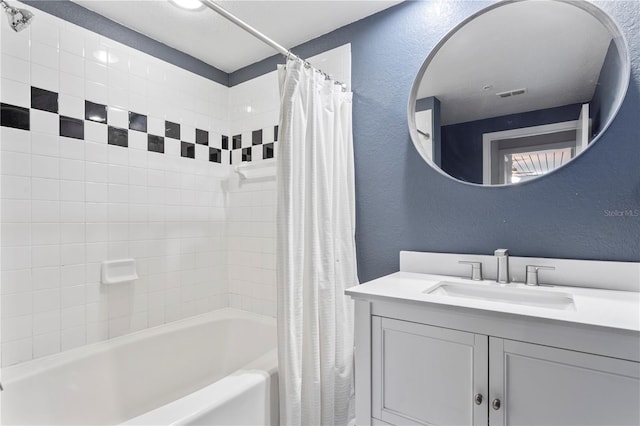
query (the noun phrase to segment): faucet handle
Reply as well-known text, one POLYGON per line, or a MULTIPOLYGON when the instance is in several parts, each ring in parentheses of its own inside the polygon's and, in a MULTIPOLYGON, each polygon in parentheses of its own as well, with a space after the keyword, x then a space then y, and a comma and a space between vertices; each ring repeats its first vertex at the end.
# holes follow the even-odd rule
POLYGON ((473 280, 479 281, 482 280, 482 264, 481 262, 471 261, 460 261, 457 263, 462 264, 466 264, 471 265, 472 269, 471 278, 473 280))
POLYGON ((555 267, 548 266, 528 265, 526 267, 526 279, 525 284, 528 285, 535 286, 539 285, 538 280, 538 270, 542 269, 545 270, 555 270, 555 267))

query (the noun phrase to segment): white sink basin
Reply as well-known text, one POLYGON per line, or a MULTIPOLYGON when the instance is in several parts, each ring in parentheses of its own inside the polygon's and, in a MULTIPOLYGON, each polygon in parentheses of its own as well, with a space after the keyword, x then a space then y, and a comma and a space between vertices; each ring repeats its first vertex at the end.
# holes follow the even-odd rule
POLYGON ((424 293, 436 295, 441 295, 453 297, 509 303, 555 309, 564 310, 575 310, 573 298, 570 293, 542 290, 538 288, 527 288, 494 284, 468 284, 456 282, 442 281, 434 286, 424 291, 424 293))

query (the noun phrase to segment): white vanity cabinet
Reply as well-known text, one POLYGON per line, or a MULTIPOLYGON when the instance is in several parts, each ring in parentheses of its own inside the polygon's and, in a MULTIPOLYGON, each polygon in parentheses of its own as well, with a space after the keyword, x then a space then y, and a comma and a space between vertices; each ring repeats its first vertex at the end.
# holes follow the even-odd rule
POLYGON ((587 426, 614 425, 640 425, 640 363, 631 361, 510 340, 489 337, 489 393, 491 401, 497 398, 502 402, 498 411, 489 404, 489 424, 494 425, 556 425, 560 426, 577 425, 587 426))
MULTIPOLYGON (((636 362, 445 328, 371 315, 371 423, 399 425, 592 425, 640 425, 640 364, 636 362)), ((358 424, 366 424, 367 420, 358 419, 358 424)))
POLYGON ((485 401, 478 405, 472 403, 475 394, 487 396, 488 386, 488 340, 486 336, 410 322, 374 316, 372 322, 371 356, 372 360, 372 417, 394 424, 439 425, 481 425, 487 423, 487 405, 485 401))

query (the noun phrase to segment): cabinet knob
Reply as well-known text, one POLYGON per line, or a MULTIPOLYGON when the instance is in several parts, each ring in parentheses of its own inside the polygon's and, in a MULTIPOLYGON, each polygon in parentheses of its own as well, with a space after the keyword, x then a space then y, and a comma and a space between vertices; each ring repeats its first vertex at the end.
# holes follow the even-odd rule
POLYGON ((474 401, 476 405, 481 405, 483 401, 483 397, 481 393, 480 395, 479 393, 474 396, 474 401))
POLYGON ((497 398, 492 401, 492 408, 495 410, 499 410, 501 406, 501 401, 497 398))

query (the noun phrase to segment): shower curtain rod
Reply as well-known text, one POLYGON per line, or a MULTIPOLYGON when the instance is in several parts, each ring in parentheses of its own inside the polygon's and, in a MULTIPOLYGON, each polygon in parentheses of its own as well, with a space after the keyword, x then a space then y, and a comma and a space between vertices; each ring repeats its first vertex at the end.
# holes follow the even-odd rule
MULTIPOLYGON (((272 47, 288 59, 291 58, 302 61, 306 67, 309 67, 322 74, 327 79, 331 79, 330 75, 313 66, 307 61, 292 52, 240 19, 216 3, 212 0, 200 0, 203 4, 225 18, 251 34, 260 40, 272 47)), ((346 90, 346 86, 344 83, 334 80, 334 84, 337 84, 341 86, 343 90, 346 90)))

